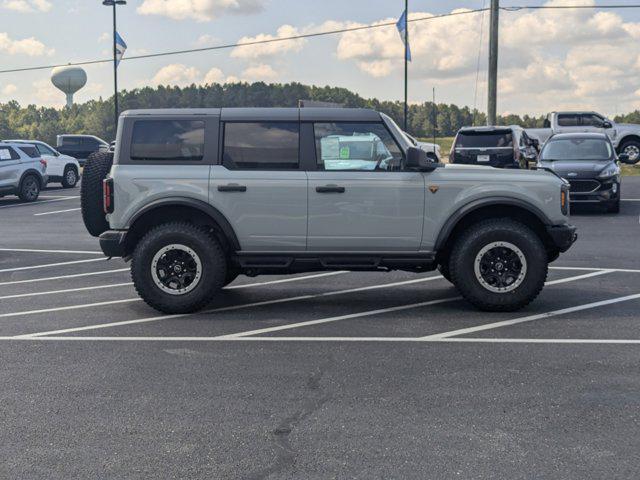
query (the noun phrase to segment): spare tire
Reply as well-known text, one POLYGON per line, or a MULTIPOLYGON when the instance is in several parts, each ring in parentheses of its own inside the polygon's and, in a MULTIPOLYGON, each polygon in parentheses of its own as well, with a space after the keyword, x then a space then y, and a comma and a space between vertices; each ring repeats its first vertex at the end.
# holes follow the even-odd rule
POLYGON ((81 204, 82 216, 85 226, 91 235, 97 237, 109 229, 109 225, 106 220, 103 208, 103 186, 102 182, 109 172, 113 163, 113 152, 95 152, 88 157, 83 170, 81 186, 81 204))

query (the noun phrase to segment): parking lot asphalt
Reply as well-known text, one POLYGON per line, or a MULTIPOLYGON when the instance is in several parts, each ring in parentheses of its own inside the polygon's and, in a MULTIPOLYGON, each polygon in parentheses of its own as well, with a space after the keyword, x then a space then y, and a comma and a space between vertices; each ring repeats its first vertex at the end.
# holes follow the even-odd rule
POLYGON ((436 274, 330 272, 282 277, 238 278, 205 313, 179 316, 160 315, 138 299, 123 260, 106 261, 99 253, 97 241, 85 232, 79 213, 79 190, 47 189, 38 203, 26 205, 7 197, 0 200, 0 368, 2 425, 0 432, 0 478, 62 478, 371 479, 524 478, 626 479, 640 476, 640 371, 640 260, 637 237, 640 232, 640 178, 624 178, 622 213, 614 216, 592 208, 573 208, 572 222, 579 226, 579 243, 554 264, 541 297, 522 312, 499 314, 480 313, 459 298, 455 289, 436 274))

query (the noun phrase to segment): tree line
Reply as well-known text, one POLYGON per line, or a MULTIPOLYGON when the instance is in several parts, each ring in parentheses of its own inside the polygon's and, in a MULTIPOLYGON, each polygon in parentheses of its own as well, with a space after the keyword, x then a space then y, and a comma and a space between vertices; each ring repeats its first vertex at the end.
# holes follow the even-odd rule
MULTIPOLYGON (((299 100, 308 100, 337 103, 349 107, 371 108, 386 113, 402 126, 403 119, 403 103, 399 101, 381 101, 377 99, 367 99, 345 88, 309 86, 298 83, 274 84, 258 82, 204 85, 148 87, 120 92, 120 106, 122 110, 150 108, 265 107, 296 107, 299 100)), ((31 105, 24 107, 14 100, 0 105, 0 139, 14 138, 35 139, 54 144, 57 134, 92 134, 109 141, 115 138, 115 128, 113 124, 113 97, 106 99, 99 99, 61 109, 31 105)), ((463 126, 486 124, 486 115, 478 110, 449 104, 426 102, 419 104, 413 104, 409 106, 408 131, 414 136, 423 138, 452 136, 463 126)), ((510 115, 499 117, 499 125, 515 124, 530 128, 543 126, 544 117, 510 115)), ((640 112, 636 112, 616 119, 640 123, 640 112)))

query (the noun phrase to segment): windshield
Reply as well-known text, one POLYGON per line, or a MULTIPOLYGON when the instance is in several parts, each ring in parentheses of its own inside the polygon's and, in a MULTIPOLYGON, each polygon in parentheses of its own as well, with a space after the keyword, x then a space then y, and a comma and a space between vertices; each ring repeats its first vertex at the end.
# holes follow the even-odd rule
POLYGON ((570 160, 583 160, 587 161, 610 160, 614 154, 610 142, 604 139, 582 138, 573 138, 571 139, 562 139, 552 140, 547 143, 544 148, 541 155, 541 160, 547 161, 570 160))
POLYGON ((457 138, 455 148, 513 148, 513 136, 511 130, 505 130, 503 131, 470 131, 460 132, 457 138))

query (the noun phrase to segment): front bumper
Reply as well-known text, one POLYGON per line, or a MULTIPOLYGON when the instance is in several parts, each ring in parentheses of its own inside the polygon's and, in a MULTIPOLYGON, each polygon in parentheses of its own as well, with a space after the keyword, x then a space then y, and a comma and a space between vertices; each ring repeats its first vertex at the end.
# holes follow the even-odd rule
POLYGON ((572 204, 587 203, 615 203, 620 197, 620 183, 616 180, 608 180, 606 181, 602 181, 600 186, 598 189, 591 192, 577 192, 572 189, 570 195, 570 201, 572 204))
POLYGON ((560 252, 566 252, 574 244, 578 237, 577 232, 577 227, 567 224, 563 225, 553 226, 547 226, 547 231, 555 246, 560 252))
POLYGON ((99 239, 101 248, 106 257, 124 257, 126 254, 125 242, 127 233, 126 231, 117 231, 109 230, 111 231, 106 231, 100 235, 99 239))

